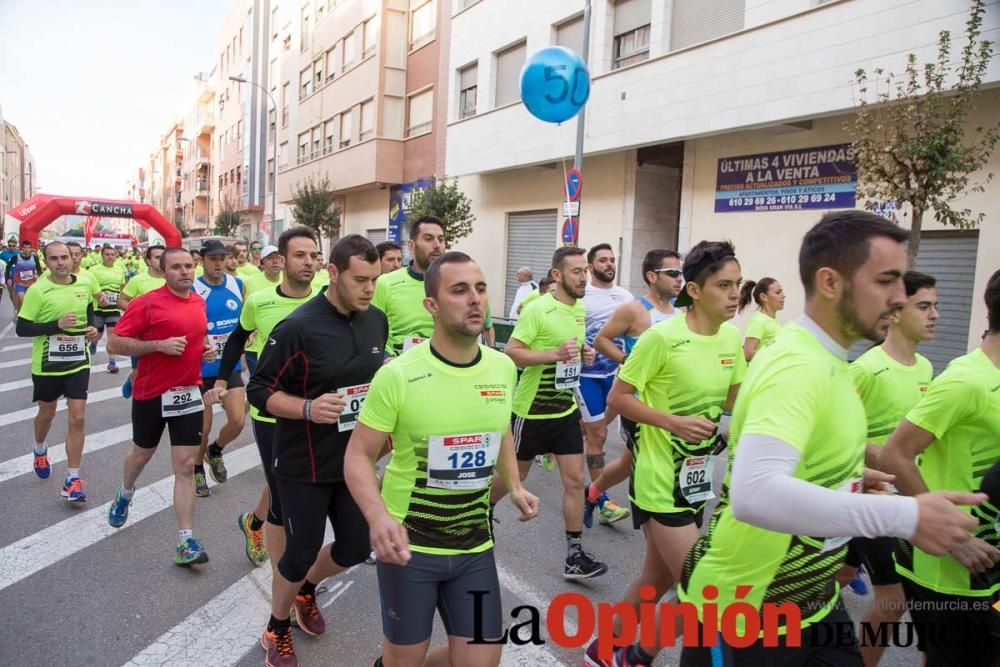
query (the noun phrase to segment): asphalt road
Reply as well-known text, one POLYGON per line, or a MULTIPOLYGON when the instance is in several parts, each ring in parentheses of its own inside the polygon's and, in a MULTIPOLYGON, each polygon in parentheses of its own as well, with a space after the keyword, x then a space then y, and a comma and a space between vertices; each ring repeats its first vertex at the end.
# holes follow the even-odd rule
MULTIPOLYGON (((261 665, 263 656, 258 641, 269 612, 270 567, 253 568, 245 556, 236 517, 254 506, 264 482, 249 425, 225 453, 231 479, 197 504, 196 529, 212 560, 206 565, 184 569, 171 563, 176 530, 172 506, 172 480, 167 452, 159 451, 140 479, 130 518, 121 531, 107 527, 106 509, 121 478, 122 459, 130 446, 130 406, 117 391, 125 376, 105 373, 105 354, 99 351, 95 359, 87 412, 87 440, 82 471, 90 501, 82 506, 70 506, 58 496, 66 464, 60 455, 66 432, 66 412, 59 412, 48 440, 54 460, 51 478, 40 481, 31 470, 32 417, 29 340, 15 337, 8 298, 0 306, 0 430, 0 567, 0 664, 24 667, 59 665, 182 665, 219 667, 261 665)), ((568 590, 582 593, 594 602, 618 600, 640 567, 644 541, 627 520, 611 527, 597 526, 584 534, 584 548, 611 565, 608 574, 585 584, 569 584, 562 579, 564 546, 559 475, 535 466, 526 485, 542 499, 541 517, 529 523, 518 523, 512 506, 500 506, 496 552, 506 614, 521 604, 541 609, 543 637, 545 608, 553 597, 568 590)), ((323 584, 319 598, 328 622, 328 634, 318 639, 294 633, 300 665, 367 666, 380 652, 381 631, 374 567, 363 564, 323 584)), ((539 646, 507 646, 503 660, 505 666, 541 667, 582 664, 582 651, 566 651, 549 642, 539 646)), ((920 660, 914 650, 892 649, 882 664, 915 665, 920 660)), ((855 620, 870 599, 844 594, 855 620)), ((677 650, 663 652, 657 665, 677 664, 677 650)), ((621 454, 622 441, 614 435, 609 444, 609 457, 621 454)), ((627 501, 623 487, 610 494, 621 503, 627 501)), ((445 640, 438 622, 434 643, 445 640)))

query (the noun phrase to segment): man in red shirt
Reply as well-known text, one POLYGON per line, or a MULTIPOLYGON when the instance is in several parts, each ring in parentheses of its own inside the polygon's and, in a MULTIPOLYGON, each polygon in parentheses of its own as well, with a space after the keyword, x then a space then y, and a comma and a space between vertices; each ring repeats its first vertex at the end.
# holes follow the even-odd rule
POLYGON ((160 265, 166 281, 166 285, 133 299, 108 339, 108 353, 140 358, 133 383, 132 416, 134 446, 125 458, 123 482, 109 508, 108 519, 110 525, 117 528, 126 522, 137 479, 153 455, 165 428, 169 430, 172 466, 175 477, 173 499, 179 534, 174 561, 181 566, 208 562, 208 557, 202 545, 193 535, 193 521, 195 504, 193 466, 202 432, 201 362, 214 360, 216 350, 208 343, 205 301, 191 290, 194 277, 194 263, 190 252, 180 248, 169 248, 160 256, 160 265))

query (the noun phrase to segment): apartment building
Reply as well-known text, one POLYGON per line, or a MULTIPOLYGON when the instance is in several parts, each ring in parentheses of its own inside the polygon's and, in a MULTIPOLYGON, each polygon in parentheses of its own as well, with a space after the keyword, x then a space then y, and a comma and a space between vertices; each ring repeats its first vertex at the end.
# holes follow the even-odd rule
POLYGON ((405 241, 406 231, 398 214, 390 220, 391 201, 397 203, 410 191, 444 174, 445 106, 450 7, 449 0, 313 0, 297 7, 297 12, 278 27, 275 39, 281 42, 282 54, 275 64, 278 84, 273 87, 280 110, 276 133, 278 142, 277 201, 288 206, 300 184, 327 179, 338 195, 342 216, 342 233, 364 233, 375 242, 388 238, 405 241))
MULTIPOLYGON (((620 283, 635 291, 641 289, 640 259, 649 248, 668 247, 684 251, 701 239, 732 239, 746 279, 772 275, 785 284, 788 301, 782 319, 796 318, 804 306, 795 263, 802 235, 828 208, 856 206, 844 124, 858 99, 852 78, 856 69, 902 71, 907 52, 933 60, 939 30, 951 30, 958 54, 970 3, 961 0, 593 0, 589 63, 593 85, 586 115, 580 245, 608 242, 619 249, 620 283), (788 198, 755 196, 746 181, 778 177, 758 168, 764 158, 785 167, 802 167, 788 178, 803 184, 833 182, 788 198)), ((446 167, 473 201, 478 221, 473 235, 459 246, 480 260, 490 280, 491 299, 509 306, 516 288, 516 268, 530 264, 540 276, 560 241, 565 170, 572 162, 577 121, 554 126, 531 117, 518 99, 519 72, 529 54, 558 43, 578 51, 582 45, 584 0, 450 0, 451 34, 448 58, 446 167)), ((1000 203, 983 193, 959 203, 987 214, 987 222, 978 230, 958 231, 927 220, 917 268, 937 275, 942 308, 937 340, 925 348, 937 367, 977 343, 986 321, 981 296, 987 277, 1000 265, 1000 203)), ((970 123, 990 123, 1000 110, 1000 91, 988 90, 970 123)), ((1000 9, 989 6, 982 38, 996 41, 1000 28, 1000 9)), ((1000 62, 994 60, 987 77, 991 85, 1000 81, 1000 62)), ((1000 156, 995 156, 986 171, 1000 168, 1000 156)))
POLYGON ((2 142, 0 159, 0 221, 5 221, 6 211, 17 206, 36 194, 38 188, 36 166, 34 158, 27 144, 14 124, 4 119, 0 112, 0 138, 2 142))

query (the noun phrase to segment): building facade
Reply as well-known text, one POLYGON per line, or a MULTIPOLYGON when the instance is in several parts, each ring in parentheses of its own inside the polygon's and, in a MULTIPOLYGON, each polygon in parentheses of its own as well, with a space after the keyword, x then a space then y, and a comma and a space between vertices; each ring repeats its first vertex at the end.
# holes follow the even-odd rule
MULTIPOLYGON (((907 52, 933 60, 940 30, 951 30, 958 54, 969 6, 964 0, 886 0, 877 4, 860 0, 594 0, 590 29, 591 92, 585 126, 580 246, 608 242, 619 251, 620 283, 637 292, 641 287, 640 259, 651 247, 686 249, 701 239, 730 239, 735 243, 745 279, 774 275, 785 285, 788 298, 782 320, 796 318, 804 305, 795 262, 802 235, 826 209, 844 205, 844 185, 815 188, 820 201, 745 201, 733 195, 732 173, 766 157, 786 168, 802 165, 793 177, 824 176, 850 140, 843 127, 857 101, 855 69, 902 71, 907 52)), ((526 263, 541 275, 560 239, 565 170, 572 163, 576 120, 555 127, 533 118, 518 101, 519 72, 529 54, 553 43, 581 49, 583 1, 453 0, 448 83, 446 170, 472 199, 478 220, 474 233, 459 246, 480 260, 489 278, 491 300, 509 305, 516 287, 515 270, 526 263)), ((927 221, 917 267, 938 275, 943 317, 931 356, 938 366, 978 342, 986 319, 981 297, 987 277, 1000 265, 1000 209, 988 195, 975 195, 960 203, 988 215, 981 229, 962 233, 927 221)), ((987 122, 1000 111, 1000 92, 986 91, 971 124, 987 122)), ((1000 30, 1000 11, 989 7, 982 38, 995 41, 1000 30)), ((994 60, 986 77, 990 85, 1000 81, 1000 63, 994 60)), ((994 172, 1000 164, 997 155, 987 169, 994 172)), ((901 210, 900 224, 910 224, 901 210)))
POLYGON ((28 145, 14 124, 4 119, 0 111, 0 149, 2 149, 0 165, 0 222, 4 221, 7 210, 17 206, 34 195, 38 189, 36 164, 28 145))

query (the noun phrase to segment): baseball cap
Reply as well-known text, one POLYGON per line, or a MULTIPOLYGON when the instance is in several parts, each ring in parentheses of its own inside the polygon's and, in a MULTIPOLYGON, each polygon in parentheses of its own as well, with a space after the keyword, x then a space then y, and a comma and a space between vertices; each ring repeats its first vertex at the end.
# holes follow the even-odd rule
POLYGON ((216 256, 224 256, 228 254, 228 252, 222 242, 214 239, 209 239, 202 242, 201 253, 203 257, 216 256))
POLYGON ((278 248, 273 245, 267 245, 262 248, 260 256, 261 259, 265 259, 272 254, 278 252, 278 248))
POLYGON ((735 250, 730 242, 719 242, 701 241, 692 248, 685 258, 683 269, 683 275, 685 283, 681 291, 676 298, 674 305, 678 307, 689 307, 694 303, 688 291, 688 286, 699 278, 703 272, 716 263, 729 259, 735 260, 735 250))

